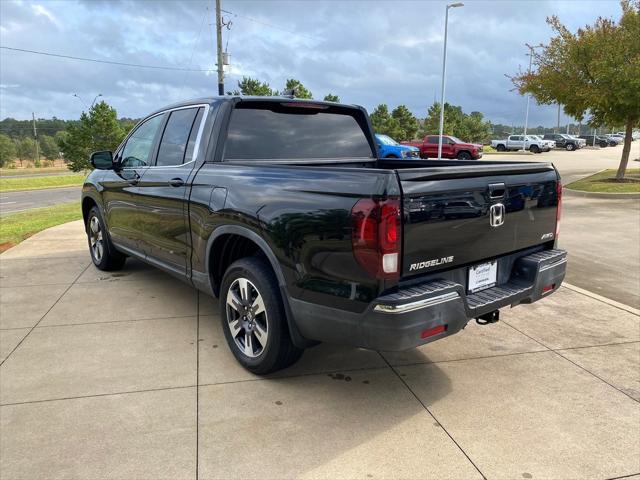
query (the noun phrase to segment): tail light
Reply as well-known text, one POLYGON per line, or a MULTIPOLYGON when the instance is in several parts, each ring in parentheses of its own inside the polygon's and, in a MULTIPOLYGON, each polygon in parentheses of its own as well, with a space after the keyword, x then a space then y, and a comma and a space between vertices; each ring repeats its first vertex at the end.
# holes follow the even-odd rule
POLYGON ((558 180, 557 185, 557 195, 558 201, 556 215, 556 229, 555 236, 557 240, 557 238, 559 234, 561 215, 562 203, 562 184, 560 180, 558 180))
POLYGON ((400 213, 400 199, 395 197, 385 200, 361 199, 355 204, 351 211, 353 231, 352 236, 352 243, 354 255, 359 264, 375 278, 398 278, 400 265, 401 226, 400 213))

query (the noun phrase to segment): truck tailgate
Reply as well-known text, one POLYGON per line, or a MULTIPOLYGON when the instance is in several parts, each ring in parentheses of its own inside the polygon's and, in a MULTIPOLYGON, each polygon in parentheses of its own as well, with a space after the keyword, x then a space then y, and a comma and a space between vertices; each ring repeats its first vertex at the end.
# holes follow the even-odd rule
POLYGON ((556 212, 558 204, 558 176, 552 165, 544 163, 528 163, 498 164, 494 163, 486 165, 396 170, 403 193, 403 243, 402 276, 406 277, 464 265, 470 265, 508 253, 554 240, 556 228, 556 212))

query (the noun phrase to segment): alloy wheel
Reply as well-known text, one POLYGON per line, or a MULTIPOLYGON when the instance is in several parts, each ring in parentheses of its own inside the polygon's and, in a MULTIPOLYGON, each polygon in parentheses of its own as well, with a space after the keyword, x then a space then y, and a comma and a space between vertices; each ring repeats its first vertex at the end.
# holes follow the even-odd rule
POLYGON ((263 298, 254 284, 246 278, 240 277, 233 281, 228 290, 226 301, 226 317, 231 335, 237 347, 248 357, 255 358, 262 354, 267 344, 269 332, 268 318, 263 298))
POLYGON ((91 252, 94 259, 97 263, 101 262, 104 252, 104 241, 99 219, 95 216, 90 218, 89 229, 89 237, 91 252))

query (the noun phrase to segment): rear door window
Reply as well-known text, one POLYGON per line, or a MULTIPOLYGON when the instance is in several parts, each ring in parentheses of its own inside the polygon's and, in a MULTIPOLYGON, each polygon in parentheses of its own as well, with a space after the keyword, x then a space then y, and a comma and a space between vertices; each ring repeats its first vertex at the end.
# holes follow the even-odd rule
POLYGON ((328 107, 323 105, 313 106, 297 105, 292 102, 290 107, 277 103, 237 105, 232 114, 228 130, 224 156, 225 160, 300 159, 358 158, 373 158, 374 154, 365 134, 363 121, 365 116, 356 117, 360 112, 340 108, 328 107))
MULTIPOLYGON (((192 131, 197 129, 196 118, 200 109, 196 108, 175 110, 171 112, 165 127, 159 147, 156 164, 158 166, 174 166, 182 164, 192 160, 187 155, 188 146, 192 138, 195 143, 195 135, 192 135, 192 131)), ((193 151, 193 145, 191 145, 191 156, 193 151)))

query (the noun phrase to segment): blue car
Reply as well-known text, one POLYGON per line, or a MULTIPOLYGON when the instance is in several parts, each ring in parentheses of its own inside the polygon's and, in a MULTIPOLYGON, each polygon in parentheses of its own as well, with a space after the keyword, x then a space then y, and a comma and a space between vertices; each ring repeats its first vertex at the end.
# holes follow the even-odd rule
POLYGON ((405 158, 420 159, 420 152, 418 148, 411 146, 400 144, 390 137, 382 134, 375 134, 377 144, 380 158, 405 158))

